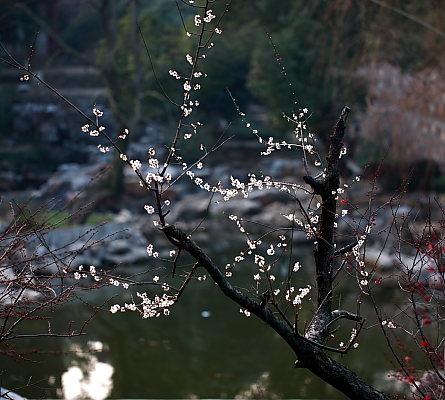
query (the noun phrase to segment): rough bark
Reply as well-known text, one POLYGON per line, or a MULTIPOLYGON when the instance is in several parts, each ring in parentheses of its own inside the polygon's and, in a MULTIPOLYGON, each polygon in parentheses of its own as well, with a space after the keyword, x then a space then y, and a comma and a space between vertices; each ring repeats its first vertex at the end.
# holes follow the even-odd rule
POLYGON ((309 342, 302 336, 294 332, 287 326, 268 308, 262 306, 234 288, 219 269, 198 245, 187 236, 187 234, 174 226, 169 225, 161 228, 168 239, 189 253, 208 273, 224 294, 236 303, 261 319, 279 334, 293 350, 299 361, 299 365, 307 369, 352 399, 373 400, 387 400, 391 397, 382 393, 371 387, 353 372, 329 357, 317 346, 309 342))
POLYGON ((335 318, 345 318, 359 320, 359 318, 351 313, 338 310, 332 311, 332 267, 335 250, 334 241, 334 223, 336 219, 336 196, 339 185, 339 167, 340 153, 343 146, 342 142, 345 132, 345 122, 350 108, 345 107, 336 125, 332 136, 326 165, 324 178, 319 180, 309 176, 303 178, 322 199, 322 210, 316 248, 314 252, 318 298, 318 308, 310 325, 304 334, 300 334, 297 329, 293 329, 284 323, 278 316, 262 303, 253 300, 233 287, 219 269, 198 245, 184 232, 174 226, 166 225, 161 229, 170 242, 189 253, 197 262, 197 266, 203 267, 225 295, 236 303, 261 319, 283 338, 297 356, 296 368, 306 368, 325 381, 352 399, 391 399, 388 395, 382 393, 370 386, 353 372, 344 366, 330 358, 323 350, 323 342, 326 337, 329 323, 335 318))
POLYGON ((337 190, 340 182, 339 163, 341 151, 343 145, 342 141, 344 136, 346 127, 345 123, 350 109, 346 106, 342 112, 339 119, 336 124, 333 135, 330 138, 330 145, 325 170, 325 175, 323 179, 319 180, 309 176, 304 177, 305 182, 311 186, 315 194, 321 195, 322 203, 322 208, 316 247, 314 252, 316 276, 317 288, 317 296, 318 308, 306 332, 307 337, 321 344, 328 335, 327 327, 332 319, 332 267, 335 249, 334 236, 335 231, 334 226, 336 219, 337 190))

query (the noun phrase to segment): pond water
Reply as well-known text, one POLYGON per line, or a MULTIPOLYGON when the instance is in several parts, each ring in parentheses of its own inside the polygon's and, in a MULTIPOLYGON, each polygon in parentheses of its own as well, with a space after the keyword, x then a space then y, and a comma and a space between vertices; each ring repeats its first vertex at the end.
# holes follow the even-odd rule
MULTIPOLYGON (((178 303, 172 307, 170 316, 142 320, 139 314, 130 312, 113 314, 101 311, 87 324, 85 337, 54 339, 39 337, 17 340, 14 346, 34 351, 20 359, 1 356, 1 385, 10 389, 20 388, 30 382, 31 386, 16 390, 22 395, 31 398, 45 397, 72 400, 83 398, 97 399, 114 398, 162 399, 199 398, 344 399, 345 397, 307 371, 293 368, 295 357, 288 347, 270 328, 254 317, 247 317, 239 312, 239 308, 222 295, 214 283, 208 279, 202 282, 192 282, 188 290, 178 303)), ((359 338, 360 347, 350 353, 341 360, 371 384, 383 389, 391 383, 386 378, 391 367, 384 354, 387 350, 383 338, 371 329, 362 331, 359 338)), ((79 322, 88 319, 92 312, 86 301, 98 305, 117 294, 118 298, 110 303, 129 301, 136 290, 110 287, 99 291, 86 291, 82 296, 82 301, 75 301, 49 314, 53 332, 64 330, 70 321, 75 321, 72 329, 79 329, 79 322)), ((306 247, 297 248, 301 265, 310 264, 311 249, 306 247)), ((222 265, 234 258, 229 251, 223 251, 222 265)), ((39 321, 32 321, 25 329, 36 333, 39 321)), ((134 273, 138 267, 122 268, 119 273, 134 273)), ((301 319, 310 317, 310 307, 302 310, 301 319)), ((335 341, 348 340, 351 325, 346 333, 335 341)), ((251 276, 253 271, 246 270, 237 275, 241 282, 243 274, 251 276)), ((41 321, 40 331, 45 331, 46 322, 41 321)), ((139 291, 151 290, 138 288, 139 291)), ((302 281, 306 280, 303 272, 302 281)), ((340 360, 339 355, 333 357, 340 360)))

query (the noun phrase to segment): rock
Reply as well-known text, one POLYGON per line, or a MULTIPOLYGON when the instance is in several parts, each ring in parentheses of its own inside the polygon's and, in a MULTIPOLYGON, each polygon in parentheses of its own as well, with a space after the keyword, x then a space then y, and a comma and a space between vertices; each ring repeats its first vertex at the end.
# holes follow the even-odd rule
MULTIPOLYGON (((292 222, 288 219, 283 216, 291 214, 295 212, 295 204, 288 203, 284 204, 278 201, 275 201, 263 208, 261 213, 255 216, 255 221, 269 226, 276 227, 283 227, 288 228, 292 227, 292 222)), ((296 230, 294 233, 294 239, 298 238, 300 240, 306 241, 306 234, 300 231, 296 230)), ((299 215, 297 212, 297 218, 303 218, 298 216, 299 215)))
POLYGON ((126 247, 126 251, 123 253, 124 247, 117 246, 117 249, 111 249, 105 256, 102 260, 106 267, 108 263, 112 265, 112 266, 121 264, 124 265, 132 265, 148 261, 148 257, 146 247, 134 246, 130 246, 126 247), (117 250, 117 253, 112 251, 117 250))
POLYGON ((216 216, 223 213, 228 214, 233 214, 239 217, 243 217, 250 216, 257 214, 261 212, 263 208, 262 204, 258 201, 254 200, 239 198, 234 198, 227 201, 221 200, 221 201, 211 206, 210 212, 212 216, 216 216))
POLYGON ((210 197, 208 193, 201 194, 191 195, 185 197, 174 204, 173 203, 172 211, 168 219, 175 223, 179 221, 192 221, 199 220, 205 217, 208 208, 211 203, 210 197))
POLYGON ((35 192, 35 196, 42 201, 46 201, 55 197, 61 200, 63 205, 71 201, 77 196, 85 203, 94 200, 100 199, 102 195, 98 189, 108 174, 102 173, 105 169, 106 165, 101 163, 90 165, 86 165, 82 166, 76 163, 66 163, 59 166, 57 172, 51 176, 48 180, 39 190, 35 192))
POLYGON ((366 264, 372 267, 375 265, 384 271, 388 271, 393 270, 395 266, 398 261, 395 255, 391 254, 387 251, 377 246, 376 246, 366 248, 365 256, 365 260, 366 264))
POLYGON ((119 211, 119 213, 114 217, 114 221, 118 223, 129 223, 132 219, 133 216, 131 212, 127 209, 124 208, 119 211))
POLYGON ((130 241, 126 239, 118 239, 120 240, 115 240, 107 244, 107 253, 116 255, 125 254, 131 251, 131 246, 132 248, 130 241))
POLYGON ((27 399, 14 392, 13 392, 2 387, 0 387, 0 397, 1 399, 14 400, 27 400, 27 399))
POLYGON ((12 287, 8 284, 9 285, 0 285, 0 304, 13 304, 19 301, 32 301, 42 296, 39 292, 26 288, 24 289, 18 286, 16 287, 12 287))
POLYGON ((298 159, 274 158, 270 164, 269 169, 269 174, 275 179, 279 179, 283 178, 287 176, 296 177, 305 174, 302 161, 298 159))
POLYGON ((135 174, 134 173, 133 169, 130 168, 132 173, 128 175, 126 173, 124 180, 124 190, 127 196, 131 196, 133 198, 142 198, 146 197, 149 193, 148 189, 144 186, 141 186, 139 177, 135 174))
POLYGON ((64 264, 55 264, 48 255, 47 263, 42 263, 35 268, 35 273, 43 275, 51 275, 57 272, 60 267, 68 266, 76 269, 79 265, 100 267, 104 262, 106 266, 118 264, 134 264, 146 261, 148 257, 146 251, 147 241, 140 231, 128 222, 113 222, 97 226, 83 225, 55 230, 45 234, 45 246, 37 247, 41 241, 31 241, 28 250, 31 255, 35 250, 42 257, 47 253, 46 247, 57 253, 64 251, 68 252, 63 256, 64 264))
POLYGON ((249 193, 249 199, 259 201, 264 207, 274 202, 288 203, 293 201, 292 197, 287 193, 274 189, 265 189, 263 190, 256 190, 249 193))
POLYGON ((91 255, 89 251, 87 251, 84 253, 75 255, 69 260, 68 260, 67 264, 73 269, 78 269, 79 266, 88 266, 92 265, 98 268, 103 266, 103 260, 99 258, 97 258, 91 255))

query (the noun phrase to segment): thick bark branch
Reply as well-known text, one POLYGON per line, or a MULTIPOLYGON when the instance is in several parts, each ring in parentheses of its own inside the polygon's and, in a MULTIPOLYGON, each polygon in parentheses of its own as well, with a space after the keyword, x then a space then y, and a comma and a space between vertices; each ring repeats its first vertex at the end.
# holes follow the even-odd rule
POLYGON ((324 179, 318 180, 309 176, 304 177, 305 182, 311 186, 315 193, 321 196, 322 200, 322 207, 316 248, 314 252, 316 273, 317 291, 317 301, 318 309, 307 329, 305 335, 312 340, 322 343, 328 335, 328 331, 327 327, 332 319, 332 266, 335 252, 334 239, 334 229, 336 218, 336 199, 340 181, 339 166, 340 155, 343 145, 342 141, 345 133, 345 122, 350 109, 346 106, 342 112, 339 119, 336 124, 333 135, 331 135, 331 141, 328 154, 324 179))
POLYGON ((197 244, 189 238, 187 234, 174 226, 166 226, 161 229, 172 243, 180 243, 182 249, 188 252, 208 273, 224 294, 236 303, 261 319, 283 338, 293 350, 299 361, 300 366, 308 369, 316 375, 352 399, 375 400, 389 400, 390 396, 375 390, 347 368, 331 359, 319 348, 291 330, 268 308, 261 305, 234 288, 219 269, 197 244))

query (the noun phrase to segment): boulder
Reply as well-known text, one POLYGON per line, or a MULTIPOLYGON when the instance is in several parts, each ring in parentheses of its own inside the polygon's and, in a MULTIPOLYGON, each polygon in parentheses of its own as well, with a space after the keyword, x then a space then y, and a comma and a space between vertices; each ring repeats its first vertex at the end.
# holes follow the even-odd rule
POLYGON ((262 211, 263 207, 260 201, 255 200, 240 198, 234 198, 227 201, 221 200, 215 204, 212 205, 210 211, 212 216, 220 215, 224 213, 227 214, 233 214, 239 217, 246 217, 258 214, 262 211))
POLYGON ((27 399, 12 391, 6 389, 2 387, 0 387, 0 399, 13 400, 27 400, 27 399))
POLYGON ((199 194, 191 195, 187 196, 180 200, 172 204, 172 211, 168 218, 168 219, 174 223, 181 221, 185 221, 187 222, 192 221, 199 220, 205 217, 207 210, 214 200, 210 200, 210 197, 208 193, 199 194))

